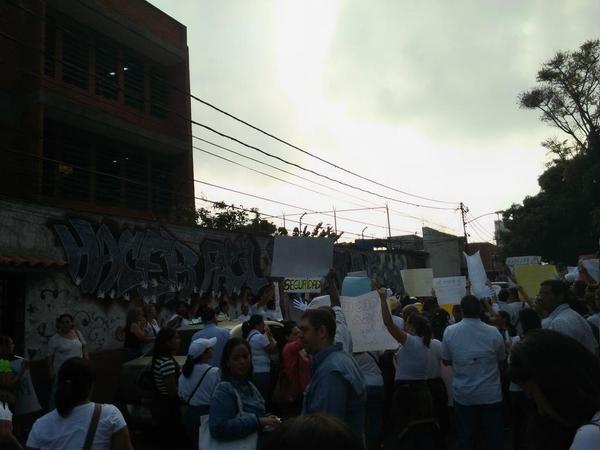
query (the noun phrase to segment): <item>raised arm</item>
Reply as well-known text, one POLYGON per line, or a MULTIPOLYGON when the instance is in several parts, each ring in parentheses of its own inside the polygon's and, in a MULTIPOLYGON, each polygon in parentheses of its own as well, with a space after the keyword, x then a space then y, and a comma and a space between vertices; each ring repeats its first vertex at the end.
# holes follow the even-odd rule
POLYGON ((390 333, 400 344, 405 344, 407 337, 407 333, 402 330, 394 324, 392 319, 391 314, 387 305, 387 290, 381 287, 378 291, 380 299, 381 305, 382 315, 384 324, 390 333))
POLYGON ((340 299, 339 290, 337 283, 335 271, 332 268, 327 275, 326 279, 328 284, 331 306, 332 307, 338 306, 341 307, 341 303, 340 299))

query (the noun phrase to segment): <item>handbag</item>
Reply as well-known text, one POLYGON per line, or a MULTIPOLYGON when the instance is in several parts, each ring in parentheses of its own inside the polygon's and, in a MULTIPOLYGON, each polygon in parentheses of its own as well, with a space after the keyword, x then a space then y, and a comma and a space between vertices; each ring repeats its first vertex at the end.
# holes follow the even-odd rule
MULTIPOLYGON (((243 438, 232 441, 220 441, 213 438, 210 432, 209 421, 209 415, 203 415, 201 418, 201 423, 199 433, 199 450, 256 450, 258 442, 258 433, 257 431, 243 438)), ((238 406, 238 417, 246 414, 243 410, 242 400, 239 394, 235 388, 233 388, 235 393, 238 406)), ((250 383, 251 386, 256 395, 258 394, 258 390, 250 383)))

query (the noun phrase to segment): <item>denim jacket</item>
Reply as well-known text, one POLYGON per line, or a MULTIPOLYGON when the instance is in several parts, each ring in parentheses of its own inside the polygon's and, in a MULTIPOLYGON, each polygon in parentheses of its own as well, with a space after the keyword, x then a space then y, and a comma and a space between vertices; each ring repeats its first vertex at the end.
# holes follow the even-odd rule
POLYGON ((258 418, 266 415, 264 400, 256 388, 248 381, 241 381, 233 379, 229 379, 218 384, 215 390, 210 404, 209 423, 210 433, 214 439, 222 441, 232 441, 243 438, 259 430, 259 423, 258 418), (235 391, 239 394, 242 401, 244 415, 239 416, 238 406, 235 391))
POLYGON ((316 354, 313 361, 312 378, 305 395, 304 414, 317 413, 323 413, 335 416, 342 420, 358 434, 362 435, 364 429, 366 394, 365 380, 355 360, 347 353, 342 350, 342 346, 339 342, 316 354))

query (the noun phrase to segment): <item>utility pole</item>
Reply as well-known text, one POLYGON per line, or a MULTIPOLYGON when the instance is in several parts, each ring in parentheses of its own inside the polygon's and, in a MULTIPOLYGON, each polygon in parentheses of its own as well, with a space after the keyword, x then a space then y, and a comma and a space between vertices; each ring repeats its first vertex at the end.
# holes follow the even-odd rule
POLYGON ((385 207, 386 209, 387 220, 388 234, 388 239, 391 240, 391 231, 390 220, 388 204, 386 203, 385 207))
POLYGON ((461 202, 459 208, 461 212, 462 223, 463 225, 464 239, 464 243, 465 251, 467 250, 468 240, 468 234, 466 228, 466 223, 465 214, 469 211, 467 207, 465 206, 463 202, 461 202))
POLYGON ((334 231, 337 236, 337 221, 336 210, 335 206, 333 206, 334 224, 334 231))

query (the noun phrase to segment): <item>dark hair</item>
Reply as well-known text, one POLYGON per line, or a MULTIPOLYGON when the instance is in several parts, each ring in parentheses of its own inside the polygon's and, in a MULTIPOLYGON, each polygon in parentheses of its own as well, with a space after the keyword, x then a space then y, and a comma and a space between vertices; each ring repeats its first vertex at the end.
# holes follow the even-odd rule
POLYGON ((91 392, 95 378, 95 372, 90 362, 78 357, 74 357, 67 360, 61 367, 58 372, 57 387, 55 397, 56 408, 59 414, 63 417, 67 417, 71 412, 75 406, 87 400, 91 392))
POLYGON ((248 321, 245 321, 242 326, 242 335, 244 339, 248 337, 249 333, 259 324, 263 322, 264 322, 264 317, 262 315, 258 314, 253 314, 248 321))
POLYGON ((138 309, 139 308, 143 310, 142 308, 136 306, 132 306, 127 312, 126 317, 126 333, 129 332, 130 327, 135 321, 137 315, 138 309))
POLYGON ((511 319, 510 315, 507 311, 501 310, 499 312, 498 310, 498 315, 506 322, 507 326, 510 326, 511 324, 511 319))
POLYGON ((422 338, 423 342, 427 348, 430 346, 432 335, 432 330, 430 324, 427 319, 422 316, 418 314, 413 314, 408 317, 407 322, 408 323, 414 326, 416 335, 422 338))
POLYGON ((464 318, 479 318, 481 310, 480 302, 478 298, 472 295, 467 295, 462 298, 460 305, 464 318))
POLYGON ((319 309, 308 309, 303 313, 302 318, 307 320, 311 326, 317 330, 322 326, 326 329, 328 338, 332 341, 335 337, 336 329, 336 323, 335 319, 332 315, 329 310, 319 309))
POLYGON ((171 351, 169 348, 169 342, 174 338, 177 333, 177 330, 173 328, 162 328, 158 333, 156 337, 155 342, 153 356, 153 365, 157 358, 166 356, 170 357, 172 356, 171 351))
POLYGON ((245 346, 248 350, 250 354, 250 369, 248 374, 247 379, 251 378, 253 371, 252 360, 252 356, 251 348, 248 342, 244 339, 237 337, 233 337, 227 341, 223 349, 220 364, 221 377, 224 381, 227 378, 231 377, 231 372, 227 366, 227 362, 229 359, 235 347, 241 345, 245 346))
POLYGON ((206 323, 206 322, 210 322, 214 320, 216 313, 214 309, 209 307, 206 307, 202 309, 201 314, 202 321, 206 323))
POLYGON ((298 416, 285 421, 281 427, 274 431, 272 436, 264 450, 277 450, 281 449, 290 450, 322 449, 335 450, 362 450, 363 448, 360 437, 356 435, 350 427, 338 418, 321 414, 312 414, 310 415, 298 416))
POLYGON ((519 321, 522 327, 523 333, 526 333, 532 330, 541 328, 541 320, 538 314, 534 310, 529 308, 524 308, 519 313, 519 321))
POLYGON ((519 289, 516 287, 509 287, 508 290, 509 294, 519 299, 519 289))
POLYGON ((204 355, 204 353, 194 358, 188 355, 182 368, 181 372, 186 378, 190 377, 193 371, 194 366, 201 362, 202 359, 204 355))
POLYGON ((288 321, 283 322, 283 337, 287 339, 294 329, 295 328, 297 327, 297 323, 293 321, 290 320, 288 321))
POLYGON ((572 286, 574 294, 578 297, 583 297, 585 294, 587 286, 587 283, 583 280, 576 280, 573 284, 572 286))
POLYGON ((62 319, 66 317, 70 319, 73 323, 74 321, 74 319, 72 315, 68 313, 64 313, 57 317, 57 318, 55 322, 56 328, 58 328, 59 324, 62 320, 62 319))
POLYGON ((431 326, 434 339, 442 340, 444 331, 448 326, 450 322, 450 314, 446 310, 442 308, 438 308, 433 315, 431 319, 431 326))
POLYGON ((508 299, 510 295, 510 292, 506 289, 502 288, 498 294, 498 300, 504 302, 506 302, 508 299))
POLYGON ((271 289, 274 289, 274 287, 272 283, 269 283, 260 288, 256 296, 257 299, 262 299, 263 295, 271 289))
POLYGON ((550 279, 552 280, 546 280, 541 283, 540 286, 546 286, 550 288, 554 295, 562 296, 564 301, 566 301, 568 292, 568 286, 564 281, 558 280, 550 279))
POLYGON ((517 383, 531 381, 535 382, 553 410, 567 423, 571 441, 578 427, 586 423, 600 408, 600 360, 579 342, 569 336, 552 330, 539 329, 532 330, 512 349, 509 373, 512 380, 517 383))

